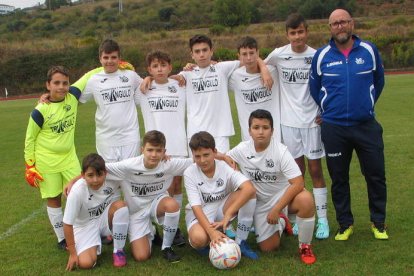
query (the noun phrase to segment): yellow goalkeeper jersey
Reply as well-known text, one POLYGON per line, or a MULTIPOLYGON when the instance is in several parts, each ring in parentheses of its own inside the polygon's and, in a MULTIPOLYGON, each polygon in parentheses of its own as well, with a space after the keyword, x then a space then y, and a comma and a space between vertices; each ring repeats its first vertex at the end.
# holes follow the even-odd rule
POLYGON ((75 166, 79 166, 79 161, 76 154, 74 140, 78 103, 78 98, 68 92, 63 101, 59 102, 55 102, 48 104, 38 104, 31 114, 28 125, 26 134, 24 155, 26 163, 30 165, 35 164, 37 170, 42 173, 51 173, 62 172, 75 166))

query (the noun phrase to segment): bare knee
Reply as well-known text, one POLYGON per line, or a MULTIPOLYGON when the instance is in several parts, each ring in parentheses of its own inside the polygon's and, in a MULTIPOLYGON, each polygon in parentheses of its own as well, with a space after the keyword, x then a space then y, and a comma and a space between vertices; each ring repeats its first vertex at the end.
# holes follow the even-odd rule
POLYGON ((114 202, 113 202, 111 206, 113 206, 114 210, 114 211, 127 206, 125 202, 121 200, 119 200, 114 202))
POLYGON ((90 269, 94 267, 96 263, 97 259, 97 258, 96 254, 95 256, 88 255, 84 254, 86 255, 80 255, 78 261, 78 267, 82 269, 90 269))
POLYGON ((207 246, 208 245, 210 240, 209 239, 208 235, 201 229, 196 229, 202 227, 200 226, 193 230, 194 226, 190 229, 189 234, 189 238, 191 246, 196 249, 202 248, 207 246))
POLYGON ((280 245, 280 241, 279 232, 276 232, 276 233, 267 239, 259 243, 259 247, 262 252, 269 252, 274 251, 279 249, 280 245))
POLYGON ((178 202, 175 199, 171 198, 165 198, 163 202, 163 211, 166 212, 170 213, 172 212, 176 212, 180 210, 178 202))
POLYGON ((295 209, 297 210, 297 214, 299 217, 306 218, 314 216, 315 212, 315 205, 314 200, 312 195, 309 191, 305 190, 304 190, 296 196, 293 202, 294 208, 295 209))
POLYGON ((138 252, 132 251, 133 259, 134 257, 135 261, 140 262, 146 261, 146 260, 150 259, 151 255, 150 252, 141 252, 143 251, 138 252))

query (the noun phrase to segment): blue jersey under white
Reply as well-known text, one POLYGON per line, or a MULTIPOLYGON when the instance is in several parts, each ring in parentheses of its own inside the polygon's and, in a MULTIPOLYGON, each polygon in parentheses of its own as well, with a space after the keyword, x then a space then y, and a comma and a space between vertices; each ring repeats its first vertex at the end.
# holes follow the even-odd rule
POLYGON ((363 41, 358 37, 353 35, 354 44, 347 58, 337 47, 333 39, 331 39, 329 44, 317 50, 312 62, 312 66, 310 83, 311 95, 316 102, 322 109, 322 118, 324 122, 346 126, 351 126, 375 118, 374 106, 380 95, 384 86, 384 71, 381 59, 377 48, 369 42, 363 41))

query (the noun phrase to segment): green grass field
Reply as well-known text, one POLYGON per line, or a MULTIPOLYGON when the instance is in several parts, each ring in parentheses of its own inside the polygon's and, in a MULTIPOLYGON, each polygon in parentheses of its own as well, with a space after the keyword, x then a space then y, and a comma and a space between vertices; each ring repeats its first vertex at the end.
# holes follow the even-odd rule
MULTIPOLYGON (((331 237, 327 240, 313 242, 318 261, 313 266, 307 266, 301 263, 297 253, 297 240, 293 237, 284 237, 280 251, 266 254, 260 253, 261 259, 255 262, 244 258, 234 270, 226 272, 231 274, 262 275, 288 274, 293 275, 303 274, 322 275, 413 275, 414 271, 413 259, 414 219, 411 212, 413 208, 414 148, 412 142, 414 138, 413 94, 414 80, 413 75, 392 75, 386 77, 386 86, 376 108, 377 116, 384 129, 384 134, 388 191, 387 221, 389 228, 390 239, 386 241, 375 241, 370 231, 366 184, 359 171, 359 165, 355 157, 352 162, 351 171, 352 206, 355 219, 355 232, 348 242, 337 242, 332 239, 336 228, 334 211, 330 197, 328 206, 331 225, 331 237)), ((29 115, 35 104, 36 99, 0 102, 0 117, 2 122, 0 152, 1 156, 0 169, 1 201, 0 216, 0 275, 56 275, 64 273, 67 260, 67 253, 56 250, 56 239, 46 214, 45 202, 41 200, 39 192, 25 183, 23 152, 25 132, 29 115)), ((218 271, 211 266, 207 257, 201 257, 188 246, 176 250, 184 257, 179 264, 169 264, 161 257, 159 248, 154 249, 153 257, 149 261, 142 263, 136 263, 128 253, 128 267, 117 269, 112 267, 112 246, 105 246, 96 268, 90 271, 76 271, 75 273, 96 274, 111 274, 118 272, 129 275, 143 274, 152 275, 211 275, 224 272, 218 271)), ((94 140, 94 120, 95 104, 80 105, 79 110, 76 143, 79 158, 95 151, 94 140)), ((238 142, 239 129, 235 138, 231 141, 233 146, 238 142)), ((307 187, 311 190, 311 184, 307 176, 307 187)), ((325 177, 330 186, 330 181, 325 169, 325 177)), ((182 219, 181 228, 185 229, 182 219)), ((252 235, 250 241, 254 244, 252 235)))

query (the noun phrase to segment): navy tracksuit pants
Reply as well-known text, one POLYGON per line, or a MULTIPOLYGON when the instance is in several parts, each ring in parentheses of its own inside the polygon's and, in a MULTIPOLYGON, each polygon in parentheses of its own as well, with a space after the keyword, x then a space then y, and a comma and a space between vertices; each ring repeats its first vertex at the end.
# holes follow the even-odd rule
POLYGON ((375 119, 353 126, 344 126, 323 122, 321 126, 321 136, 325 147, 327 166, 332 182, 332 186, 331 190, 333 203, 336 211, 336 218, 339 224, 345 226, 352 225, 354 221, 351 209, 351 204, 349 178, 349 171, 353 150, 356 151, 360 164, 361 170, 365 178, 367 185, 369 203, 370 217, 372 222, 385 223, 387 194, 385 174, 384 153, 384 147, 382 135, 383 131, 381 126, 375 119))

